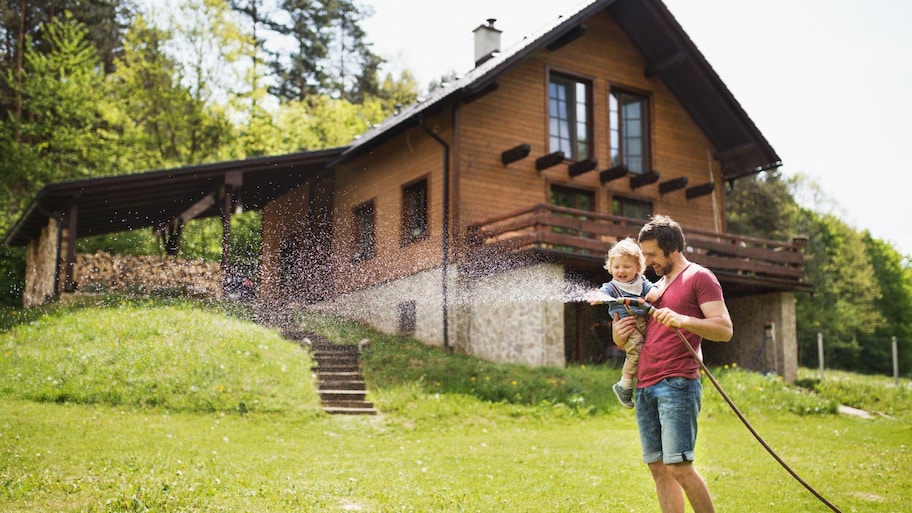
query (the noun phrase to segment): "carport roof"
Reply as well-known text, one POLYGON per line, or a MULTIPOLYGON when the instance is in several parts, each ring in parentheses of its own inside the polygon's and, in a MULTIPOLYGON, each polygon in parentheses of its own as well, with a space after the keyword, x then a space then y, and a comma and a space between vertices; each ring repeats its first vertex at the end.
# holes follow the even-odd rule
POLYGON ((219 202, 199 203, 208 196, 217 195, 228 183, 244 209, 253 210, 260 209, 269 201, 325 171, 327 162, 339 156, 345 147, 324 150, 263 157, 124 175, 49 183, 43 187, 4 238, 3 243, 10 246, 24 246, 39 236, 49 217, 58 217, 77 205, 77 237, 104 234, 164 225, 196 205, 203 209, 195 217, 219 216, 219 202))

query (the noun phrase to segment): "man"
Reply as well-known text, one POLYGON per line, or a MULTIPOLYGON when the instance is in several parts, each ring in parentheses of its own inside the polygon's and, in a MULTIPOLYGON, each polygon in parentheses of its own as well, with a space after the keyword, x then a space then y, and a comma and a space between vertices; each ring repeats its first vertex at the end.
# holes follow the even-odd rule
MULTIPOLYGON (((724 342, 731 340, 733 332, 732 324, 718 280, 711 271, 685 258, 685 239, 681 227, 669 217, 656 215, 641 229, 638 240, 649 267, 661 278, 658 283, 661 296, 654 304, 656 309, 647 324, 646 338, 638 363, 635 408, 644 461, 648 465, 655 483, 659 503, 663 513, 683 513, 685 495, 695 513, 713 513, 715 509, 706 483, 693 466, 698 416, 701 406, 702 389, 699 365, 684 345, 676 330, 681 332, 700 356, 702 339, 724 342)), ((613 324, 613 341, 621 347, 635 329, 634 317, 619 318, 615 316, 613 324)))

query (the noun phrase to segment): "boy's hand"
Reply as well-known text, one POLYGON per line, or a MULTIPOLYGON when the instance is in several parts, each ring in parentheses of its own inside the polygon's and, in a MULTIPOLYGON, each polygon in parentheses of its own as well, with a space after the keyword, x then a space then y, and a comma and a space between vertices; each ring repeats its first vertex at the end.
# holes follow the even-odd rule
POLYGON ((661 295, 658 288, 653 288, 643 297, 647 302, 652 303, 659 299, 661 295))

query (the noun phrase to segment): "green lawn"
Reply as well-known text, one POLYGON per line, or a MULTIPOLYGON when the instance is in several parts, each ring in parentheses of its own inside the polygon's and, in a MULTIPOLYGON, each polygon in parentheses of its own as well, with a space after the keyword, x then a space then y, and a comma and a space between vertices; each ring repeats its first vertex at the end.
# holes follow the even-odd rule
MULTIPOLYGON (((407 339, 372 333, 358 326, 320 318, 304 319, 307 326, 349 342, 368 336, 374 343, 363 361, 372 399, 383 413, 374 417, 330 417, 319 412, 309 373, 310 360, 306 352, 272 332, 224 314, 186 304, 116 304, 46 313, 20 312, 0 340, 0 511, 178 511, 551 512, 658 511, 651 482, 640 456, 633 413, 618 407, 606 387, 616 379, 617 368, 532 369, 493 364, 428 348, 407 339), (176 330, 167 319, 179 319, 176 330)), ((888 379, 831 372, 816 394, 783 385, 780 381, 731 368, 713 372, 767 442, 807 481, 843 511, 897 512, 912 499, 910 383, 895 388, 888 379), (851 396, 852 383, 874 396, 882 414, 868 420, 831 414, 836 399, 851 396)), ((696 465, 709 483, 719 511, 825 512, 830 511, 784 471, 752 437, 707 381, 696 465)))

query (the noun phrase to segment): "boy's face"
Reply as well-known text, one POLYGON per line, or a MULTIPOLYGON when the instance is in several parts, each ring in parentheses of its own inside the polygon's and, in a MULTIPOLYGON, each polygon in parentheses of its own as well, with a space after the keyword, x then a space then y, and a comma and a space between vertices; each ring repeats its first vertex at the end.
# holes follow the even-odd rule
POLYGON ((610 271, 614 279, 623 282, 629 282, 633 280, 640 271, 638 262, 635 258, 628 256, 619 256, 611 259, 610 271))

